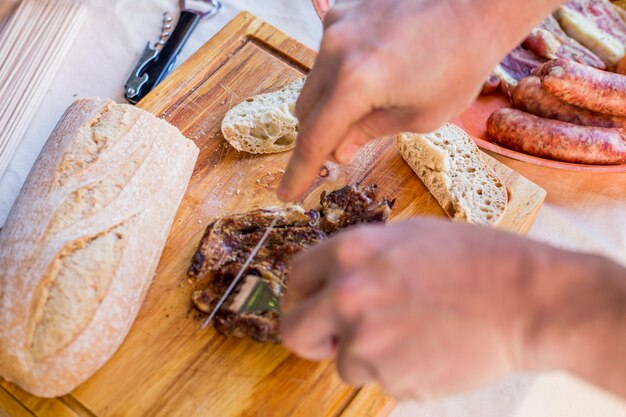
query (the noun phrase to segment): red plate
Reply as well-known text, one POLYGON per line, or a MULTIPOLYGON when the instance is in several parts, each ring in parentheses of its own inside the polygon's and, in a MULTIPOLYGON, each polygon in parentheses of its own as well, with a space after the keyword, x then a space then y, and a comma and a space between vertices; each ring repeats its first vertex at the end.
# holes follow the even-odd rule
POLYGON ((469 133, 480 147, 507 157, 545 167, 582 172, 626 172, 626 164, 616 165, 595 165, 572 163, 553 160, 530 155, 505 148, 489 140, 486 134, 486 122, 489 116, 497 109, 511 106, 508 100, 503 94, 493 94, 495 95, 482 96, 477 99, 471 107, 467 110, 458 118, 454 122, 460 126, 469 133))
MULTIPOLYGON (((470 108, 454 121, 471 135, 477 144, 482 148, 510 158, 546 167, 573 171, 588 172, 626 172, 626 164, 618 165, 595 165, 572 163, 558 161, 534 156, 508 149, 490 141, 486 134, 486 122, 489 116, 497 109, 510 106, 509 101, 502 93, 479 97, 470 108)), ((312 0, 315 9, 321 20, 333 3, 329 0, 312 0)))

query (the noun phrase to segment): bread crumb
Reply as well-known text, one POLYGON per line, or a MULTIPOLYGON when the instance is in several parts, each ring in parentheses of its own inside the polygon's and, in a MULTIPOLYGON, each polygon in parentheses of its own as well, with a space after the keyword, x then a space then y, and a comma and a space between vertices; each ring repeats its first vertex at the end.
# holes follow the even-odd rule
POLYGON ((236 192, 237 195, 240 195, 241 194, 241 190, 239 189, 237 189, 236 192))
POLYGON ((285 169, 281 169, 283 168, 279 169, 278 168, 278 172, 282 174, 284 174, 286 172, 285 169))

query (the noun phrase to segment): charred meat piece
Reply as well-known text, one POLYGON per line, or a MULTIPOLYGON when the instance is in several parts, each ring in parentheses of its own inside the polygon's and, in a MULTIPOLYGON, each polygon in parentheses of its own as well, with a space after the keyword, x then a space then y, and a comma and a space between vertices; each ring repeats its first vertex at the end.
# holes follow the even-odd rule
POLYGON ((278 218, 274 231, 276 233, 285 228, 300 227, 315 227, 319 221, 320 215, 316 211, 306 212, 300 207, 295 205, 284 207, 271 207, 252 211, 247 213, 224 217, 217 220, 208 226, 198 248, 188 272, 189 277, 195 280, 203 277, 210 271, 216 271, 230 263, 244 261, 248 254, 242 256, 242 252, 251 250, 275 217, 278 218))
POLYGON ((346 228, 356 224, 367 223, 385 223, 388 219, 390 213, 395 201, 390 201, 386 199, 381 200, 377 199, 377 185, 372 185, 364 188, 360 188, 353 185, 329 193, 323 192, 320 198, 321 210, 321 220, 320 224, 322 229, 325 233, 330 234, 338 230, 346 228))
POLYGON ((283 208, 271 208, 256 210, 243 214, 221 218, 209 226, 194 257, 188 273, 193 280, 199 280, 209 273, 211 279, 206 287, 193 293, 192 300, 198 310, 210 313, 238 273, 274 218, 278 218, 275 228, 271 230, 264 244, 257 253, 244 273, 244 277, 217 313, 212 323, 217 330, 226 335, 249 336, 258 341, 278 343, 278 313, 261 308, 240 314, 240 309, 252 295, 260 279, 273 300, 278 299, 283 294, 288 273, 287 266, 291 257, 303 249, 326 238, 325 232, 316 227, 319 222, 319 212, 305 212, 300 206, 288 206, 283 208))
POLYGON ((193 258, 188 274, 193 282, 202 283, 208 275, 209 281, 193 293, 192 300, 197 309, 206 313, 210 313, 238 273, 274 218, 278 218, 276 225, 244 273, 243 277, 215 315, 212 324, 220 333, 228 336, 249 337, 261 342, 279 343, 278 327, 279 315, 274 301, 280 300, 288 282, 290 260, 295 254, 325 239, 331 233, 358 223, 385 222, 388 218, 393 202, 377 199, 376 186, 361 188, 349 186, 330 193, 323 193, 321 198, 322 210, 305 211, 300 206, 273 207, 221 218, 209 225, 193 258), (260 298, 268 302, 252 302, 260 298))

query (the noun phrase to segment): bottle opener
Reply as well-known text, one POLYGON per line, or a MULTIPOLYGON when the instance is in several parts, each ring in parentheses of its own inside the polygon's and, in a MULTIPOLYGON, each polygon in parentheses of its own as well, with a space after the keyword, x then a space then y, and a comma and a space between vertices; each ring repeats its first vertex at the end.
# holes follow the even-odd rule
POLYGON ((152 47, 147 43, 142 55, 125 84, 125 97, 132 104, 136 104, 144 97, 170 73, 174 67, 178 56, 188 39, 200 20, 209 18, 217 14, 222 7, 221 0, 197 0, 196 3, 204 3, 209 7, 203 11, 187 7, 188 0, 179 0, 181 10, 179 20, 172 31, 172 24, 173 18, 167 12, 164 16, 162 33, 159 41, 152 47))

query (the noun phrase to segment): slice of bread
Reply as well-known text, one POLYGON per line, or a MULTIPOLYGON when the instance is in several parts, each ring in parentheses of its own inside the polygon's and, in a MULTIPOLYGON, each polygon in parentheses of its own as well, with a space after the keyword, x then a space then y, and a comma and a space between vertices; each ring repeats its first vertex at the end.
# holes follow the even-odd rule
POLYGON ((506 209, 508 197, 506 189, 501 180, 491 168, 485 164, 477 147, 469 135, 456 125, 446 124, 438 130, 429 134, 401 133, 396 138, 398 148, 402 156, 420 178, 452 220, 485 225, 496 225, 502 218, 506 209))
POLYGON ((247 99, 227 112, 222 123, 222 132, 226 140, 237 150, 257 154, 283 152, 294 148, 298 129, 298 121, 295 115, 295 106, 305 79, 299 79, 280 90, 270 93, 258 95, 247 99))

